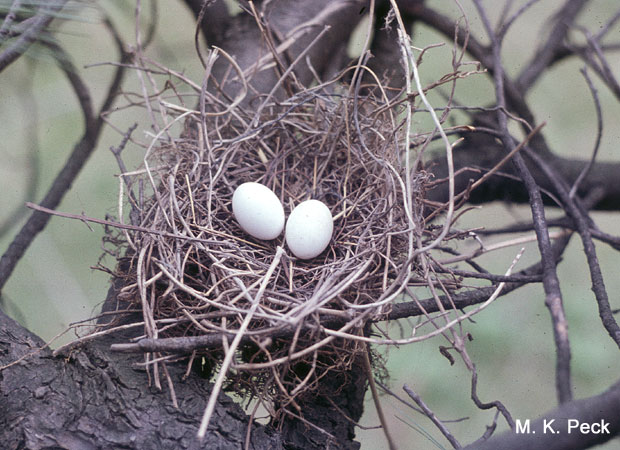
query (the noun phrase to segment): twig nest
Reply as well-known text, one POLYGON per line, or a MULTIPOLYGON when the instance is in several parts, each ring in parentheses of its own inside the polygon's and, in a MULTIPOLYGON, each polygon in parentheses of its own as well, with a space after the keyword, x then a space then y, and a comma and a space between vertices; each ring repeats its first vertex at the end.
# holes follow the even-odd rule
POLYGON ((285 220, 284 209, 279 199, 269 188, 262 184, 255 182, 246 182, 237 187, 233 195, 232 202, 233 213, 241 228, 249 234, 256 238, 264 240, 270 240, 274 239, 280 235, 283 229, 285 220))
MULTIPOLYGON (((371 317, 380 318, 397 301, 418 269, 411 266, 410 242, 418 242, 425 230, 422 201, 429 178, 422 172, 407 169, 408 148, 403 156, 404 129, 392 107, 372 90, 363 96, 350 96, 334 82, 298 92, 284 101, 267 101, 259 116, 238 106, 232 114, 186 115, 185 130, 179 138, 158 147, 148 156, 148 165, 131 179, 133 191, 126 201, 133 206, 132 224, 158 232, 118 231, 130 246, 123 293, 138 308, 142 308, 149 326, 144 335, 161 339, 183 337, 195 343, 204 338, 223 343, 233 335, 243 336, 238 348, 196 348, 191 360, 213 370, 233 357, 236 371, 228 373, 231 390, 241 395, 255 395, 278 404, 289 404, 296 397, 311 393, 328 373, 346 373, 367 345, 356 339, 371 317), (296 258, 277 258, 279 246, 296 258), (142 196, 143 185, 154 191, 152 196, 142 196)), ((213 97, 205 96, 205 112, 217 112, 230 99, 213 97)), ((186 351, 172 351, 165 357, 176 358, 186 351)))
POLYGON ((295 256, 301 259, 310 259, 315 257, 322 253, 328 245, 331 239, 333 231, 333 219, 329 208, 322 202, 318 200, 308 200, 301 203, 293 209, 286 224, 285 237, 288 247, 295 256))

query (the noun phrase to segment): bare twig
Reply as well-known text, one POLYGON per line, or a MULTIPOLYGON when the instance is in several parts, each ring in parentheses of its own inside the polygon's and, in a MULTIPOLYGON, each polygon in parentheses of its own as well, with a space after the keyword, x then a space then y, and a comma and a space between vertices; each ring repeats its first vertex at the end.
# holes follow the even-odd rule
POLYGON ((484 442, 478 442, 464 448, 467 450, 518 450, 527 449, 531 450, 560 449, 587 449, 603 443, 617 436, 620 431, 620 417, 616 413, 620 407, 620 381, 616 381, 610 388, 598 395, 565 403, 530 422, 530 433, 516 433, 512 430, 491 438, 484 442), (545 433, 544 424, 553 423, 553 430, 567 430, 569 420, 579 423, 608 423, 609 433, 545 433))
POLYGON ((430 419, 446 438, 455 449, 461 448, 461 446, 456 439, 443 423, 439 420, 435 414, 426 404, 418 394, 405 384, 403 385, 403 389, 415 403, 419 406, 425 415, 430 419))
POLYGON ((375 382, 370 361, 370 346, 368 345, 364 353, 363 360, 367 378, 368 379, 373 400, 380 422, 390 450, 396 450, 397 448, 392 435, 389 430, 388 422, 383 410, 375 382))
POLYGON ((0 53, 0 73, 21 56, 33 42, 37 41, 45 27, 49 25, 54 18, 54 14, 61 10, 65 4, 67 0, 51 0, 41 3, 35 16, 33 16, 33 20, 22 34, 12 43, 0 53))
POLYGON ((525 149, 526 153, 543 169, 555 187, 566 208, 567 212, 574 221, 578 232, 581 238, 588 264, 592 285, 592 289, 595 295, 602 323, 610 336, 620 348, 620 328, 611 311, 609 300, 602 273, 598 260, 595 246, 592 240, 592 234, 590 230, 588 216, 576 205, 574 200, 569 197, 569 188, 559 174, 558 174, 541 158, 536 154, 528 149, 525 149))
POLYGON ((552 27, 548 38, 542 41, 541 45, 533 51, 530 61, 525 67, 517 79, 516 83, 519 88, 526 92, 536 81, 552 62, 556 53, 561 47, 564 42, 571 25, 584 6, 588 3, 588 0, 566 0, 565 2, 555 15, 555 25, 552 27))
POLYGON ((237 348, 245 331, 249 325, 254 313, 260 305, 261 298, 267 286, 276 267, 279 263, 283 253, 282 247, 278 247, 272 263, 264 277, 263 281, 256 295, 253 300, 252 305, 245 317, 240 327, 237 331, 233 341, 228 349, 217 378, 215 382, 202 418, 200 426, 197 434, 198 438, 202 440, 205 436, 215 405, 228 370, 231 364, 237 348))
MULTIPOLYGON (((540 190, 521 155, 517 152, 513 159, 514 165, 528 192, 533 219, 543 266, 543 285, 545 292, 545 302, 551 313, 557 353, 556 387, 559 403, 569 401, 572 397, 572 390, 570 378, 570 348, 567 330, 567 323, 562 302, 562 296, 550 239, 540 190)), ((497 104, 506 107, 503 69, 501 61, 501 43, 492 29, 486 13, 479 0, 473 0, 491 41, 495 72, 495 88, 497 104)), ((502 142, 508 151, 514 149, 514 143, 507 126, 507 119, 502 110, 498 110, 497 119, 502 135, 502 142)), ((553 52, 557 43, 558 36, 564 28, 560 27, 548 44, 544 47, 546 52, 553 52)), ((536 70, 533 70, 526 81, 533 81, 536 76, 536 70)))
POLYGON ((580 69, 580 71, 583 75, 586 81, 592 96, 594 102, 597 121, 597 131, 594 148, 592 152, 591 157, 587 165, 583 169, 573 184, 569 192, 569 197, 574 198, 577 191, 582 180, 586 178, 595 162, 600 146, 603 129, 603 121, 602 110, 599 98, 598 93, 589 76, 585 67, 580 69))

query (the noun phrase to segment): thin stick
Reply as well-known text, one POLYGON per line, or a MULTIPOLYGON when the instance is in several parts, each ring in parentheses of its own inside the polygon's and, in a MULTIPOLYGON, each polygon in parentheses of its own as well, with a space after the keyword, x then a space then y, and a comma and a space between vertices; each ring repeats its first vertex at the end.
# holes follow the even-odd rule
POLYGON ((442 422, 435 414, 425 403, 419 395, 406 384, 403 386, 403 390, 408 394, 411 399, 415 401, 417 405, 421 408, 424 414, 430 419, 446 438, 455 449, 462 447, 457 440, 442 422))
MULTIPOLYGON (((538 241, 538 246, 542 261, 543 273, 543 286, 545 294, 545 302, 550 310, 552 318, 556 348, 556 386, 559 403, 563 403, 572 399, 572 392, 570 372, 570 361, 571 355, 561 289, 557 273, 557 267, 553 252, 540 189, 520 153, 515 153, 513 161, 516 171, 521 179, 528 193, 531 212, 538 241)), ((504 83, 504 69, 501 62, 501 42, 496 35, 491 26, 489 20, 480 0, 473 0, 491 42, 495 73, 494 72, 495 92, 497 105, 506 108, 507 104, 504 83)), ((515 143, 508 129, 507 118, 502 110, 497 110, 497 120, 501 133, 500 139, 505 147, 510 150, 514 147, 515 143)), ((554 43, 551 37, 547 43, 547 50, 554 43)), ((537 66, 536 61, 531 67, 537 66)))
MULTIPOLYGON (((492 295, 483 303, 474 309, 454 319, 443 326, 421 336, 414 336, 410 338, 402 339, 385 339, 381 340, 352 334, 337 330, 324 329, 325 334, 333 337, 337 337, 360 341, 380 345, 402 345, 427 340, 444 332, 451 329, 452 327, 485 309, 498 298, 506 283, 502 281, 494 291, 492 295)), ((525 249, 523 247, 516 256, 504 275, 509 276, 512 272, 512 270, 522 255, 525 249)))
MULTIPOLYGON (((125 224, 118 222, 89 217, 82 214, 75 214, 59 212, 27 201, 26 205, 27 207, 47 214, 75 220, 79 220, 85 222, 90 222, 122 229, 152 234, 164 237, 189 241, 205 243, 209 243, 214 242, 211 240, 198 238, 170 233, 155 229, 133 225, 125 224)), ((211 230, 201 226, 202 230, 210 232, 217 235, 221 234, 215 230, 211 230)))
MULTIPOLYGON (((448 207, 443 228, 439 235, 432 242, 425 246, 415 250, 414 255, 424 253, 431 249, 436 247, 445 237, 448 233, 451 225, 454 212, 454 196, 455 192, 454 169, 452 146, 432 106, 425 95, 420 79, 417 63, 411 52, 409 38, 403 23, 395 0, 391 0, 392 6, 396 13, 396 17, 399 25, 399 34, 401 42, 401 46, 405 50, 408 61, 407 67, 411 68, 419 95, 426 107, 445 145, 446 151, 446 161, 448 168, 448 178, 449 194, 448 207)), ((407 180, 411 179, 408 166, 410 157, 405 158, 408 170, 407 175, 407 180)), ((406 130, 406 143, 411 129, 406 130)), ((408 117, 410 113, 411 105, 408 109, 408 117)), ((407 94, 411 93, 409 86, 407 94)), ((407 193, 410 194, 409 188, 407 193)), ((411 198, 409 203, 411 206, 411 198)))
POLYGON ((380 401, 373 374, 369 356, 370 346, 366 344, 366 351, 363 352, 363 360, 369 384, 376 410, 378 416, 390 450, 396 450, 397 447, 391 434, 389 431, 388 424, 380 401))
POLYGON ((277 250, 271 265, 265 275, 251 307, 247 313, 225 357, 221 368, 211 393, 201 421, 197 436, 200 440, 204 439, 209 424, 223 383, 233 359, 236 350, 246 329, 249 325, 256 310, 260 304, 260 300, 274 271, 280 260, 283 253, 283 248, 278 246, 277 250))
POLYGON ((580 69, 580 71, 583 75, 590 90, 594 102, 597 120, 597 131, 594 148, 591 156, 588 162, 578 176, 569 192, 569 197, 574 198, 580 184, 588 175, 594 164, 600 147, 603 129, 603 118, 601 104, 599 99, 598 92, 591 79, 585 67, 580 69))

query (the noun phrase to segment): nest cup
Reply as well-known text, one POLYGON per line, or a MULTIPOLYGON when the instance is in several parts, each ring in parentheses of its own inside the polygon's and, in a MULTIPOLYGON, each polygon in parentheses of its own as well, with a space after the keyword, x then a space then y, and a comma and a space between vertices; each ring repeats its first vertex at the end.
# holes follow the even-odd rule
POLYGON ((132 177, 132 186, 151 186, 153 195, 138 203, 136 193, 127 196, 132 206, 132 222, 159 233, 125 232, 131 260, 122 294, 143 311, 146 336, 152 338, 212 336, 215 344, 192 350, 192 361, 210 369, 216 368, 230 349, 227 344, 242 329, 243 335, 227 376, 233 390, 278 402, 312 391, 327 372, 346 372, 365 343, 345 337, 363 334, 366 321, 387 314, 396 294, 401 291, 413 269, 410 257, 415 219, 419 214, 425 179, 421 174, 406 173, 397 113, 370 90, 362 97, 332 83, 299 92, 284 101, 264 101, 257 114, 229 101, 226 109, 224 96, 202 95, 200 111, 165 110, 171 120, 184 121, 184 132, 146 154, 144 171, 132 177), (232 215, 231 202, 234 188, 247 181, 259 182, 271 188, 283 203, 287 218, 294 206, 309 198, 324 201, 334 217, 334 234, 326 251, 311 260, 298 260, 287 250, 283 235, 272 241, 256 240, 242 230, 232 215), (411 202, 413 215, 404 213, 406 202, 411 202))

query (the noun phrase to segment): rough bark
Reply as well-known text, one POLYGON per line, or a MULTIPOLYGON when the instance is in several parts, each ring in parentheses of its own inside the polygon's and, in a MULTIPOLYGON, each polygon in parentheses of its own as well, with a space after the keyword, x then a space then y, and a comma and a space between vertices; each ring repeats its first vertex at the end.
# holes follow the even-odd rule
MULTIPOLYGON (((0 442, 6 443, 4 448, 19 449, 65 448, 70 449, 235 449, 244 448, 250 419, 239 405, 221 393, 206 438, 200 443, 195 436, 211 390, 211 383, 192 372, 185 380, 186 361, 167 365, 179 408, 173 406, 169 388, 163 378, 161 391, 151 386, 145 369, 139 365, 143 360, 140 356, 109 351, 111 344, 133 338, 139 332, 130 330, 87 343, 55 358, 47 348, 0 372, 0 442)), ((286 416, 282 423, 265 426, 255 423, 251 425, 250 449, 357 449, 360 445, 354 439, 354 424, 343 418, 342 411, 357 421, 362 414, 365 383, 364 375, 351 378, 353 373, 362 373, 359 369, 351 374, 329 378, 324 381, 325 392, 332 394, 300 399, 304 420, 286 416), (323 428, 324 433, 306 423, 323 428)), ((11 363, 43 346, 42 340, 0 312, 0 367, 11 363)), ((121 282, 115 279, 102 308, 103 313, 129 306, 116 298, 121 282)), ((121 319, 120 323, 132 323, 140 320, 139 315, 133 314, 121 319)))
MULTIPOLYGON (((149 386, 146 370, 135 368, 135 363, 139 361, 134 355, 110 354, 109 349, 110 340, 102 340, 84 346, 63 357, 53 357, 48 348, 0 372, 0 441, 5 449, 38 449, 51 448, 78 449, 236 449, 243 448, 249 419, 242 409, 227 396, 221 395, 208 433, 203 443, 196 440, 196 434, 200 419, 210 393, 210 384, 195 375, 182 382, 183 365, 169 365, 170 376, 174 381, 179 410, 172 406, 169 390, 159 391, 149 386)), ((8 364, 42 346, 43 341, 0 312, 0 365, 8 364)), ((284 448, 280 435, 264 426, 253 424, 250 449, 284 448)))

